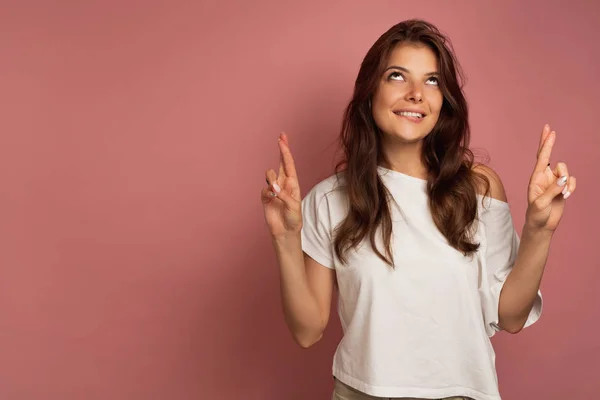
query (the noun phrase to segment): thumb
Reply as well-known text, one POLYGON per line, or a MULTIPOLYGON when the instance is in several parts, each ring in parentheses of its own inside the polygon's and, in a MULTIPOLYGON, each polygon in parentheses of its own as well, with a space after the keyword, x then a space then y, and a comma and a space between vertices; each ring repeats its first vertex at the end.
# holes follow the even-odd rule
POLYGON ((568 179, 567 175, 563 175, 554 181, 550 186, 540 197, 538 201, 539 208, 543 208, 547 207, 551 204, 555 197, 561 194, 566 184, 568 179))
POLYGON ((296 208, 297 204, 297 200, 292 197, 289 193, 283 190, 280 190, 280 191, 276 193, 276 195, 285 205, 289 210, 293 210, 296 208))

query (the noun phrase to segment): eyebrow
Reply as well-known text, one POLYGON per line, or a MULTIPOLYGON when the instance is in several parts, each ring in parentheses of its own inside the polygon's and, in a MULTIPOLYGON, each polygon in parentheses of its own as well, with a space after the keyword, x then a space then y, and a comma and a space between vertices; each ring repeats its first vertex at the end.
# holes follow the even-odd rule
MULTIPOLYGON (((388 70, 395 69, 403 71, 410 74, 411 72, 407 68, 393 65, 389 67, 383 72, 387 72, 388 70)), ((440 74, 436 71, 432 72, 430 72, 425 74, 425 76, 431 76, 438 75, 440 74)))

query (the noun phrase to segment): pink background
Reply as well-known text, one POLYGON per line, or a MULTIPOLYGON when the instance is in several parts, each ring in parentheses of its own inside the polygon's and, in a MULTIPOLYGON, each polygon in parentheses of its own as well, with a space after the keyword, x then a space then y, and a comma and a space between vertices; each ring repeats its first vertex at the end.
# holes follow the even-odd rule
POLYGON ((600 3, 582 0, 480 2, 476 1, 421 2, 413 1, 343 2, 101 1, 3 1, 0 18, 0 398, 9 400, 50 399, 329 399, 331 388, 331 358, 341 332, 335 314, 323 340, 308 351, 295 346, 283 321, 279 299, 278 273, 259 199, 266 169, 278 167, 277 135, 288 131, 304 193, 332 171, 335 136, 362 57, 376 38, 396 22, 413 17, 427 18, 449 34, 469 78, 466 91, 472 109, 473 146, 487 150, 506 187, 519 232, 524 219, 526 189, 543 123, 550 123, 559 133, 552 160, 566 160, 579 185, 554 240, 542 288, 546 302, 542 320, 516 337, 503 333, 494 338, 501 389, 505 399, 592 399, 600 392, 599 301, 596 284, 600 278, 598 255, 598 136, 600 3))

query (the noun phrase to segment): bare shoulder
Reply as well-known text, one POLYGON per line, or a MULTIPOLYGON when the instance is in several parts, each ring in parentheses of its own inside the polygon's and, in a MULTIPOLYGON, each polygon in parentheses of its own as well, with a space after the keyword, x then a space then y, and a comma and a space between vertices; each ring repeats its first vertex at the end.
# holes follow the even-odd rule
MULTIPOLYGON (((505 202, 507 202, 507 198, 505 190, 502 182, 498 174, 490 167, 483 164, 474 164, 472 170, 488 178, 490 185, 490 196, 495 199, 505 202)), ((483 195, 484 189, 482 186, 479 191, 479 194, 483 195)))

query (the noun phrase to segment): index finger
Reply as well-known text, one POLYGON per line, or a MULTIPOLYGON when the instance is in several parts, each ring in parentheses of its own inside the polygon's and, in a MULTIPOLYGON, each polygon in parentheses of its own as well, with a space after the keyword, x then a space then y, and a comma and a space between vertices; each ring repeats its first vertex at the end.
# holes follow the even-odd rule
POLYGON ((539 153, 535 169, 536 172, 542 172, 545 170, 549 163, 553 146, 555 141, 556 135, 553 130, 548 136, 541 149, 539 153))
POLYGON ((287 177, 292 177, 297 179, 296 170, 294 162, 289 146, 287 136, 284 132, 280 136, 280 140, 278 141, 284 170, 287 177))

